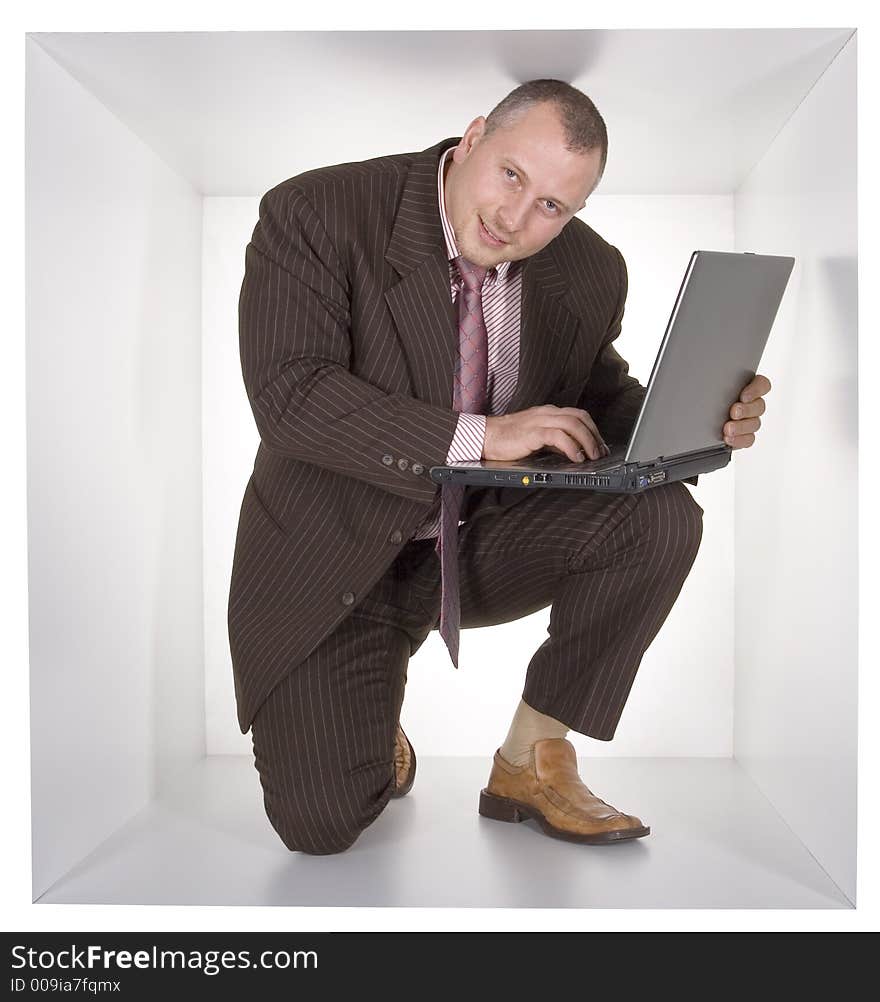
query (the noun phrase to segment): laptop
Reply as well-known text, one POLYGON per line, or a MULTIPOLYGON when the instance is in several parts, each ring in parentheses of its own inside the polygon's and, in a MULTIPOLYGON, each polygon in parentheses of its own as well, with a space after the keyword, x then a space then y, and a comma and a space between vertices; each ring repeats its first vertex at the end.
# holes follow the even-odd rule
POLYGON ((603 458, 573 464, 566 456, 545 448, 514 462, 486 460, 435 466, 429 471, 433 482, 486 486, 555 487, 633 493, 722 468, 730 461, 732 450, 723 440, 722 427, 729 418, 729 408, 756 373, 795 261, 794 257, 732 252, 696 250, 691 256, 654 363, 642 405, 627 443, 606 442, 612 452, 603 458))

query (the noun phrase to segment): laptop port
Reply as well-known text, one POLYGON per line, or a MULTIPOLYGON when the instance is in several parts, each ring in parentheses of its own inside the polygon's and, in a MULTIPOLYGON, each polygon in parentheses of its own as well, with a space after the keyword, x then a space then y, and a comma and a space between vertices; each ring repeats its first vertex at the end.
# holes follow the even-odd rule
POLYGON ((533 482, 536 484, 546 484, 551 482, 551 475, 547 473, 535 473, 533 477, 533 482))
POLYGON ((661 470, 646 476, 644 475, 639 477, 639 487, 645 487, 665 480, 667 475, 666 470, 661 470))

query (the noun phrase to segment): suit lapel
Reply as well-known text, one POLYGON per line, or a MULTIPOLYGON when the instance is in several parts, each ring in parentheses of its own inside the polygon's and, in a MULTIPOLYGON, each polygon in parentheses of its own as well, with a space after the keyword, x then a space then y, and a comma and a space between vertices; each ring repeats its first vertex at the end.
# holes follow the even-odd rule
POLYGON ((520 347, 518 377, 514 395, 507 409, 508 413, 547 403, 551 392, 569 352, 578 322, 565 304, 564 298, 568 283, 557 267, 548 246, 523 262, 520 347))
MULTIPOLYGON (((384 294, 408 360, 415 396, 437 406, 450 407, 453 375, 459 349, 457 314, 450 295, 448 262, 438 203, 437 174, 441 152, 459 141, 453 137, 430 148, 412 160, 385 257, 402 279, 384 294)), ((508 413, 546 402, 569 351, 578 321, 563 302, 568 283, 558 268, 549 246, 523 262, 521 324, 518 380, 508 413)))
POLYGON ((450 296, 448 260, 440 216, 437 186, 437 174, 442 151, 458 142, 458 138, 450 138, 423 152, 412 161, 394 224, 391 238, 385 257, 401 277, 401 281, 384 294, 409 364, 415 396, 437 406, 451 407, 453 374, 458 350, 457 316, 450 296))

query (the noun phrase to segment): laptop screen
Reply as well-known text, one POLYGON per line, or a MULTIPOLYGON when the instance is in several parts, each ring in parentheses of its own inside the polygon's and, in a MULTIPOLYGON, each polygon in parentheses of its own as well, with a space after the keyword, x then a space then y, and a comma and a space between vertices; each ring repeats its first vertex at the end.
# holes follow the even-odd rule
POLYGON ((794 263, 793 257, 711 251, 693 251, 650 375, 644 400, 627 447, 626 461, 645 461, 724 446, 722 428, 729 417, 729 409, 747 383, 755 376, 794 263))

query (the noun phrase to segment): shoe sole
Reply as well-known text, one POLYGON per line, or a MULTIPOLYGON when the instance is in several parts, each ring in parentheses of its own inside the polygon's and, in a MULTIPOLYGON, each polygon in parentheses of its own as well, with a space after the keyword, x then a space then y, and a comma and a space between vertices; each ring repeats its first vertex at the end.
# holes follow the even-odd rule
POLYGON ((415 778, 417 761, 413 747, 405 733, 403 732, 410 750, 411 762, 411 766, 408 778, 405 784, 401 787, 394 790, 391 795, 392 798, 399 798, 404 796, 409 792, 413 785, 415 778))
POLYGON ((531 819, 536 821, 543 831, 550 836, 572 842, 590 844, 607 844, 642 837, 650 834, 650 826, 612 830, 592 834, 568 832, 551 825, 538 809, 515 800, 491 794, 484 788, 480 793, 479 814, 490 819, 507 822, 520 822, 531 819))

